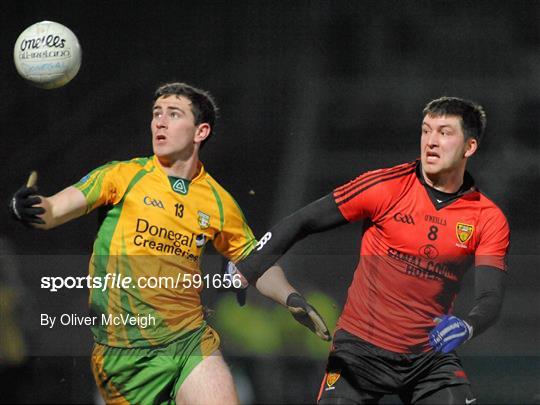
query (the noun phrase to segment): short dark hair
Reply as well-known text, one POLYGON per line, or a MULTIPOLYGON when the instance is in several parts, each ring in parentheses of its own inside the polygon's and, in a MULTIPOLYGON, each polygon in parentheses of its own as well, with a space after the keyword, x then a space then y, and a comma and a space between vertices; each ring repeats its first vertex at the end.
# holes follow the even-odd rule
POLYGON ((432 116, 443 116, 451 115, 460 117, 463 130, 466 139, 471 138, 475 138, 479 145, 484 134, 486 126, 486 114, 482 106, 472 101, 454 97, 442 97, 431 101, 426 105, 423 111, 423 116, 429 115, 432 116))
MULTIPOLYGON (((171 95, 185 97, 191 101, 191 109, 195 120, 195 124, 207 123, 210 125, 211 133, 212 135, 217 115, 218 108, 214 99, 209 92, 192 86, 188 84, 179 82, 165 83, 156 89, 153 100, 154 102, 159 98, 163 96, 167 97, 171 95)), ((210 136, 210 134, 201 144, 201 149, 210 136)))

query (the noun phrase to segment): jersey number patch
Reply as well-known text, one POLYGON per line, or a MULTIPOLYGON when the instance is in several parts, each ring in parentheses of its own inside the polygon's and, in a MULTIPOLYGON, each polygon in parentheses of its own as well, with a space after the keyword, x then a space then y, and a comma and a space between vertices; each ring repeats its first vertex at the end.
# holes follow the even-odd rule
POLYGON ((183 218, 184 212, 184 205, 182 204, 177 203, 174 207, 175 207, 175 215, 180 218, 183 218))
POLYGON ((427 235, 428 239, 432 241, 436 240, 438 237, 438 227, 434 225, 429 228, 429 231, 427 235))

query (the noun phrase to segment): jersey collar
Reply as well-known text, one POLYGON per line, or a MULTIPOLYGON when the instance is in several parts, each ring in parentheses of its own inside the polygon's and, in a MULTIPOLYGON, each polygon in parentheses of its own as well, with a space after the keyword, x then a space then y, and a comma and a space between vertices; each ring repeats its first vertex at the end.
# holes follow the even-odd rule
POLYGON ((170 185, 172 190, 185 196, 188 192, 189 187, 195 183, 199 182, 205 178, 206 172, 203 164, 200 160, 197 164, 197 171, 195 175, 191 180, 170 176, 167 174, 159 162, 157 156, 153 155, 152 159, 154 165, 159 171, 167 180, 170 185), (175 188, 175 184, 177 185, 178 190, 175 188), (180 180, 182 184, 179 184, 178 180, 180 180))
MULTIPOLYGON (((197 171, 195 175, 191 180, 186 179, 192 183, 202 180, 206 175, 206 172, 203 163, 200 161, 198 161, 197 166, 197 171)), ((166 176, 168 176, 167 174, 159 162, 157 156, 153 154, 152 158, 154 166, 158 168, 158 170, 166 176)))
POLYGON ((429 186, 426 182, 422 174, 421 163, 418 159, 416 169, 416 174, 417 178, 426 190, 428 195, 436 210, 439 210, 449 205, 463 196, 478 191, 473 178, 468 171, 465 171, 463 183, 459 190, 454 193, 446 193, 429 186))

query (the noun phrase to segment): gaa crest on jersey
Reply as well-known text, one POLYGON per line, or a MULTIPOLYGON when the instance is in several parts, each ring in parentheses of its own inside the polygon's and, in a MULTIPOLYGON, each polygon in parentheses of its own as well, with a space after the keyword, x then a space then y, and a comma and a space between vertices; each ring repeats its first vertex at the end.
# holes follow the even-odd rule
POLYGON ((201 211, 198 211, 198 223, 201 229, 207 229, 210 225, 210 216, 207 214, 201 211))
POLYGON ((327 374, 326 383, 328 387, 332 387, 337 381, 340 377, 340 371, 332 371, 327 374))
POLYGON ((474 226, 472 225, 457 222, 456 227, 456 234, 459 241, 459 242, 463 244, 467 242, 471 237, 474 231, 474 226))
POLYGON ((149 196, 145 196, 143 199, 144 204, 146 205, 155 207, 163 209, 165 208, 163 203, 161 200, 153 198, 149 196))

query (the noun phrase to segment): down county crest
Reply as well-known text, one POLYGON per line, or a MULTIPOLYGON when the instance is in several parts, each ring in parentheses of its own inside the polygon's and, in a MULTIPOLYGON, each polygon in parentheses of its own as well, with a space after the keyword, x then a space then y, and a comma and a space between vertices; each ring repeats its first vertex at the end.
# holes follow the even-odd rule
POLYGON ((472 235, 474 230, 474 226, 472 225, 461 223, 457 223, 456 226, 456 234, 458 239, 460 243, 465 243, 470 239, 472 235))
POLYGON ((198 211, 198 223, 201 229, 206 229, 209 227, 210 223, 210 216, 207 214, 201 211, 198 211))
POLYGON ((332 387, 337 381, 340 377, 340 371, 331 371, 333 372, 329 372, 326 379, 326 383, 328 387, 332 387))

